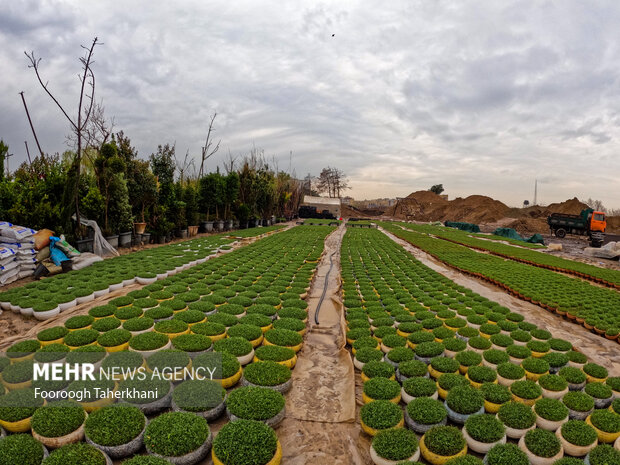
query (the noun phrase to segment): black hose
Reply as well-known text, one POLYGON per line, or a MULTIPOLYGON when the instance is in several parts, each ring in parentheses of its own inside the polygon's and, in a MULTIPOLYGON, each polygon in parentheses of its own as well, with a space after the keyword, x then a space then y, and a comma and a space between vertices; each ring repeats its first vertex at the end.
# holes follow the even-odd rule
POLYGON ((315 324, 318 325, 319 323, 319 312, 326 294, 328 285, 328 279, 333 267, 333 256, 335 253, 334 251, 330 256, 330 267, 325 277, 325 279, 323 291, 317 306, 315 313, 315 324))

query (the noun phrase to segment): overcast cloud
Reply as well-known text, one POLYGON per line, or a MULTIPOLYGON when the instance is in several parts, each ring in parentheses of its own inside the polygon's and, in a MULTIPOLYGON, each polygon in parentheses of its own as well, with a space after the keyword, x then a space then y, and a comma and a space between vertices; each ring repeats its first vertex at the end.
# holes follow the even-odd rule
POLYGON ((539 201, 549 203, 575 196, 599 198, 608 206, 620 208, 620 157, 617 152, 620 135, 620 49, 619 44, 620 4, 616 1, 490 1, 439 0, 294 2, 249 0, 164 2, 146 1, 25 0, 0 3, 0 136, 10 145, 12 167, 25 159, 24 140, 35 147, 18 92, 24 90, 44 152, 64 152, 68 124, 40 88, 23 52, 32 50, 43 59, 40 70, 60 100, 74 113, 77 103, 80 44, 89 45, 95 35, 105 44, 95 50, 97 97, 145 158, 160 144, 176 142, 177 154, 200 154, 210 113, 217 111, 217 137, 222 139, 222 148, 209 167, 223 162, 229 151, 235 156, 247 153, 255 144, 287 170, 292 150, 292 166, 300 177, 331 164, 348 173, 354 198, 399 196, 443 182, 450 197, 484 193, 514 206, 533 197, 534 178, 539 178, 539 201))

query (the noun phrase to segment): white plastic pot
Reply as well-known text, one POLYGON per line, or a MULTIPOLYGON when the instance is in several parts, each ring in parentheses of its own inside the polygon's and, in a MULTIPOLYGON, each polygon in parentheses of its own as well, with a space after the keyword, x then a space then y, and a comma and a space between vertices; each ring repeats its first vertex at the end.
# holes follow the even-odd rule
POLYGON ((568 416, 562 420, 556 421, 548 420, 541 417, 537 415, 536 424, 539 428, 546 430, 555 432, 557 430, 565 423, 568 421, 568 416))
POLYGON ((33 314, 34 318, 41 321, 46 320, 52 318, 56 316, 60 313, 60 310, 57 306, 56 308, 51 310, 40 312, 33 312, 33 314))
POLYGON ((498 444, 506 444, 506 434, 498 441, 490 443, 486 443, 473 439, 467 432, 465 428, 463 428, 462 433, 467 442, 468 447, 472 450, 481 454, 486 454, 493 447, 498 444))
POLYGON ((371 445, 370 450, 370 456, 372 460, 375 465, 395 465, 402 462, 414 462, 418 461, 420 455, 420 451, 419 446, 415 453, 410 457, 403 460, 394 461, 383 458, 379 456, 371 445))
POLYGON ((575 457, 581 457, 587 455, 592 449, 598 445, 598 438, 591 444, 587 446, 578 446, 571 443, 564 439, 561 433, 561 429, 558 429, 555 434, 559 440, 562 445, 563 451, 568 455, 575 457))
POLYGON ((561 399, 567 392, 568 394, 568 387, 561 391, 552 391, 541 387, 542 391, 542 394, 543 398, 556 399, 561 399))
POLYGON ((564 451, 561 447, 559 452, 555 456, 547 458, 537 456, 530 452, 525 445, 525 439, 523 436, 519 441, 518 445, 521 450, 526 454, 531 465, 552 465, 556 461, 563 457, 564 451))
POLYGON ((77 297, 77 303, 78 305, 89 302, 94 300, 95 296, 94 293, 89 294, 89 295, 81 297, 77 297))

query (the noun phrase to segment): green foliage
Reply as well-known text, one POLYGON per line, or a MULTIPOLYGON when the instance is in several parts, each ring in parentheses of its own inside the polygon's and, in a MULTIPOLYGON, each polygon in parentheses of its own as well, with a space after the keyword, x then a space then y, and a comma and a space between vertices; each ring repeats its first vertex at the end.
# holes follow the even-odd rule
POLYGON ((361 419, 368 427, 380 430, 395 427, 403 418, 403 411, 399 406, 387 400, 376 400, 364 405, 360 410, 361 419))
POLYGON ((409 430, 402 428, 382 430, 375 436, 372 442, 372 446, 377 454, 384 459, 396 461, 408 459, 418 450, 418 440, 416 434, 409 430))
POLYGON ((536 422, 536 416, 531 407, 525 404, 518 402, 508 402, 500 407, 497 416, 507 426, 516 429, 526 429, 531 427, 536 422))
POLYGON ((598 409, 600 410, 596 410, 591 414, 590 419, 593 425, 600 430, 609 433, 616 433, 620 432, 620 417, 617 413, 606 410, 602 410, 598 409))
POLYGON ((401 388, 399 383, 397 381, 388 379, 386 378, 378 377, 371 379, 364 384, 363 391, 367 396, 374 400, 388 400, 396 398, 400 393, 401 388))
POLYGON ((569 420, 561 426, 561 434, 566 441, 577 446, 588 446, 597 440, 597 435, 596 431, 593 427, 582 421, 578 420, 569 420))
POLYGON ((413 397, 429 397, 433 395, 437 390, 436 385, 434 381, 428 378, 422 377, 413 377, 408 379, 403 383, 402 387, 407 394, 413 397))
POLYGON ((549 421, 559 421, 568 417, 569 413, 568 409, 559 399, 543 398, 537 401, 534 407, 534 410, 537 415, 549 421))
POLYGON ((87 437, 97 445, 106 446, 117 446, 125 444, 136 438, 141 433, 145 426, 146 422, 146 418, 139 408, 131 406, 115 405, 99 409, 91 413, 86 421, 85 430, 87 437))
POLYGON ((49 457, 44 460, 43 465, 106 465, 106 459, 100 450, 88 444, 81 442, 69 444, 57 449, 50 453, 49 457))
POLYGON ((34 414, 31 420, 31 426, 34 432, 44 437, 53 438, 64 436, 71 433, 76 430, 84 423, 85 417, 85 413, 83 409, 79 404, 69 401, 62 401, 49 404, 37 410, 34 414))
POLYGON ((178 457, 191 452, 197 449, 205 442, 210 431, 205 419, 192 413, 180 412, 169 412, 161 415, 151 421, 147 426, 144 436, 144 442, 148 450, 163 456, 174 457, 178 457))
POLYGON ((218 382, 209 380, 187 380, 178 385, 174 390, 172 398, 176 405, 183 410, 193 412, 205 412, 218 406, 223 402, 226 395, 226 390, 218 382))
POLYGON ((456 386, 449 391, 446 400, 446 405, 455 412, 466 415, 476 413, 484 407, 484 399, 483 394, 479 391, 470 387, 464 386, 456 386))
POLYGON ((496 445, 487 453, 486 457, 487 465, 529 465, 529 461, 527 455, 522 451, 521 451, 517 445, 508 443, 509 444, 500 444, 496 445))
POLYGON ((527 432, 525 436, 525 445, 531 453, 539 457, 549 458, 554 456, 559 453, 562 447, 560 442, 553 432, 541 429, 535 429, 527 432))
POLYGON ((24 465, 40 465, 44 456, 43 446, 29 434, 14 434, 6 437, 0 438, 0 465, 13 465, 17 464, 24 465))
POLYGON ((542 390, 540 386, 533 381, 529 380, 515 381, 510 387, 512 394, 523 399, 531 400, 540 397, 542 394, 542 390))
POLYGON ((451 426, 437 426, 426 432, 423 438, 425 446, 432 452, 445 457, 455 455, 465 448, 466 442, 461 432, 458 428, 451 426))
POLYGON ((476 415, 471 415, 466 421, 464 426, 469 436, 475 440, 485 443, 491 443, 496 442, 503 438, 505 434, 505 426, 494 415, 484 414, 480 414, 476 415))
POLYGON ((226 404, 227 408, 232 414, 241 419, 263 421, 273 418, 285 407, 285 400, 283 395, 277 391, 267 388, 247 386, 233 390, 226 399, 226 404))
POLYGON ((258 386, 276 386, 287 382, 291 377, 291 370, 287 367, 276 362, 268 361, 259 361, 247 365, 244 370, 243 375, 246 380, 251 383, 258 386))
POLYGON ((588 412, 594 408, 594 399, 586 393, 579 391, 571 391, 564 395, 562 401, 569 409, 580 412, 588 412))
POLYGON ((261 422, 250 420, 238 420, 229 423, 222 427, 218 434, 213 442, 213 452, 218 459, 227 465, 264 465, 270 461, 274 456, 276 452, 278 440, 274 430, 261 422))
POLYGON ((144 351, 149 351, 161 348, 165 346, 169 341, 169 337, 165 334, 154 332, 149 332, 140 334, 133 337, 130 341, 130 347, 135 350, 144 351))

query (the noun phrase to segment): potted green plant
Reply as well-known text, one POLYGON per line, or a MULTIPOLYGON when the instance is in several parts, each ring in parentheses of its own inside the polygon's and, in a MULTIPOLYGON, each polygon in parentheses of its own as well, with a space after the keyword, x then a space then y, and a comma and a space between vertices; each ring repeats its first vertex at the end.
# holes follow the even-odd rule
POLYGON ((449 391, 446 400, 446 409, 448 413, 448 418, 454 422, 460 424, 464 424, 467 419, 470 415, 476 414, 484 412, 484 395, 479 391, 471 387, 461 386, 456 386, 449 391))
POLYGON ((126 350, 129 346, 129 342, 132 337, 132 333, 126 329, 118 328, 105 332, 98 336, 97 343, 101 346, 105 348, 107 352, 111 353, 126 350))
POLYGON ((160 350, 166 349, 170 349, 170 338, 165 334, 156 332, 148 332, 134 336, 129 342, 129 350, 137 352, 141 354, 146 358, 160 350))
POLYGON ((546 360, 532 356, 525 359, 521 362, 521 365, 524 369, 526 373, 526 378, 532 381, 536 381, 542 376, 549 373, 549 364, 546 360))
POLYGON ((584 365, 588 362, 587 356, 585 354, 573 350, 566 353, 569 358, 568 365, 575 368, 582 369, 584 365))
POLYGON ((587 465, 606 465, 619 463, 620 459, 620 451, 611 446, 607 444, 600 444, 587 454, 583 462, 587 465))
POLYGON ((136 392, 144 394, 133 398, 134 399, 120 399, 120 405, 130 405, 138 408, 146 415, 154 415, 170 407, 173 389, 171 381, 161 378, 147 375, 144 380, 137 377, 125 379, 119 383, 119 390, 122 392, 136 392))
POLYGON ((242 381, 242 386, 257 386, 270 388, 282 393, 288 392, 292 388, 291 370, 285 366, 271 361, 266 361, 262 362, 255 362, 246 366, 243 372, 242 381))
POLYGON ((612 390, 614 400, 620 398, 620 376, 615 376, 617 377, 608 377, 606 381, 606 385, 608 385, 612 390))
POLYGON ((31 425, 33 437, 47 447, 53 449, 61 447, 65 445, 81 441, 84 436, 84 423, 86 415, 83 409, 79 404, 69 401, 61 401, 52 403, 38 409, 34 414, 31 421, 31 425))
POLYGON ((404 424, 404 416, 401 407, 389 401, 381 400, 377 400, 364 405, 360 410, 361 426, 363 431, 372 436, 376 435, 378 431, 396 427, 402 427, 404 424))
POLYGON ((397 404, 401 401, 401 385, 396 381, 381 377, 377 377, 371 379, 365 383, 364 382, 362 397, 365 404, 374 400, 388 400, 397 404))
POLYGON ((551 465, 556 461, 562 458, 564 453, 561 442, 552 432, 541 429, 534 429, 526 433, 519 441, 519 448, 527 455, 529 460, 532 465, 551 465))
POLYGON ((433 399, 437 399, 438 395, 436 383, 431 379, 424 377, 414 377, 406 380, 402 383, 401 396, 404 403, 407 404, 419 397, 430 397, 433 399))
POLYGON ((598 436, 599 441, 603 443, 612 443, 620 437, 620 416, 614 412, 607 410, 595 410, 586 418, 586 422, 594 428, 598 436))
POLYGON ((407 379, 415 377, 429 377, 428 368, 426 364, 420 361, 416 360, 410 360, 412 361, 401 362, 398 367, 396 371, 396 378, 402 383, 406 381, 407 379))
POLYGON ((62 343, 64 337, 69 331, 65 327, 61 326, 53 326, 55 327, 48 328, 38 332, 37 335, 37 339, 40 343, 41 346, 52 344, 62 343))
POLYGON ((227 352, 237 357, 241 365, 247 365, 253 360, 254 354, 254 350, 251 343, 242 337, 231 337, 223 339, 215 341, 213 347, 216 352, 227 352))
POLYGON ((568 417, 569 413, 568 409, 560 400, 551 398, 543 398, 538 400, 534 406, 534 411, 537 416, 536 423, 539 428, 551 431, 556 431, 561 426, 568 421, 568 417))
POLYGON ((506 362, 498 365, 497 370, 497 379, 499 384, 506 387, 510 387, 515 381, 520 381, 525 380, 525 371, 520 365, 516 365, 510 362, 506 362))
POLYGON ((490 449, 489 452, 485 455, 484 462, 485 465, 529 465, 529 461, 527 455, 514 444, 508 443, 506 444, 499 444, 490 449))
POLYGON ((143 334, 151 331, 154 325, 154 319, 145 316, 142 317, 132 318, 128 320, 125 320, 122 324, 123 329, 130 331, 132 335, 132 338, 140 334, 143 334))
POLYGON ((405 411, 405 422, 408 428, 418 433, 422 434, 436 426, 445 425, 447 421, 447 411, 443 404, 439 401, 430 397, 418 397, 407 404, 405 411))
POLYGON ((559 375, 548 374, 542 376, 538 379, 538 383, 542 390, 542 394, 544 398, 557 399, 561 399, 569 390, 567 381, 559 375))
POLYGON ((608 370, 604 367, 598 364, 594 363, 586 363, 583 367, 583 371, 586 375, 588 383, 595 382, 599 382, 604 383, 608 376, 608 370))
POLYGON ((569 361, 569 357, 566 353, 560 352, 548 352, 543 358, 549 363, 549 367, 550 373, 554 374, 558 373, 560 369, 568 365, 569 361))
POLYGON ((390 364, 386 362, 378 361, 372 361, 365 364, 362 370, 361 378, 364 383, 370 379, 376 377, 383 377, 391 379, 395 379, 395 368, 390 364))
POLYGON ((52 452, 42 463, 44 465, 65 465, 74 463, 84 465, 112 465, 111 459, 102 451, 88 444, 81 442, 66 445, 52 452))
POLYGON ((522 403, 511 401, 501 406, 498 412, 498 417, 506 427, 506 436, 513 439, 519 439, 536 426, 536 415, 530 406, 522 403))
POLYGON ((452 459, 466 455, 467 451, 467 443, 460 430, 452 426, 437 426, 426 432, 422 437, 419 444, 422 456, 429 462, 434 465, 442 465, 452 459))
POLYGON ((250 420, 236 420, 222 427, 213 443, 212 458, 215 465, 222 465, 250 463, 258 465, 279 465, 282 457, 282 449, 275 432, 268 426, 258 421, 250 420))
POLYGON ((455 360, 459 362, 460 365, 459 370, 461 374, 466 374, 469 368, 473 366, 479 366, 482 362, 482 355, 478 353, 471 350, 465 350, 455 355, 455 360))
POLYGON ((395 465, 403 461, 414 462, 418 460, 420 453, 417 436, 413 432, 403 428, 395 428, 381 431, 373 438, 370 449, 370 455, 375 465, 395 465))
POLYGON ((154 419, 147 425, 144 435, 144 443, 147 450, 150 454, 167 460, 174 465, 192 465, 198 463, 206 457, 212 445, 212 435, 205 419, 192 413, 186 412, 169 412, 161 415, 154 419))
POLYGON ((510 362, 517 365, 521 365, 521 362, 525 359, 531 356, 531 351, 527 347, 514 344, 506 347, 506 352, 509 356, 510 362))
POLYGON ((569 417, 572 419, 585 420, 594 409, 594 399, 586 393, 579 391, 571 391, 565 395, 562 400, 564 404, 569 408, 569 417))
POLYGON ((448 394, 451 389, 457 386, 465 386, 470 387, 471 385, 468 379, 463 376, 456 374, 448 373, 440 376, 437 382, 437 388, 440 399, 446 399, 448 394))
POLYGON ((4 434, 0 436, 0 456, 3 464, 40 465, 44 459, 49 454, 44 445, 35 439, 29 434, 13 434, 5 437, 4 434))
POLYGON ((480 389, 484 396, 485 402, 484 400, 485 411, 488 413, 496 413, 503 404, 508 402, 512 399, 510 390, 505 386, 493 383, 483 383, 480 389))
POLYGON ((567 381, 568 385, 570 391, 578 391, 582 390, 585 386, 587 378, 584 372, 577 368, 568 366, 563 368, 558 372, 559 376, 563 377, 567 381))
POLYGON ((597 434, 593 427, 582 421, 578 420, 570 420, 565 423, 556 431, 556 435, 562 445, 564 452, 568 455, 576 457, 584 456, 598 444, 597 434))
MULTIPOLYGON (((291 349, 278 346, 260 346, 255 351, 254 361, 273 361, 281 364, 291 369, 295 366, 297 359, 295 352, 291 349)), ((368 350, 374 354, 369 359, 379 360, 382 355, 380 350, 364 348, 364 352, 368 350)), ((356 352, 356 357, 354 360, 354 365, 358 355, 356 352)))
POLYGON ((414 350, 416 359, 425 363, 428 365, 434 357, 438 357, 443 355, 445 349, 442 343, 436 342, 422 342, 417 344, 414 350))
POLYGON ((483 366, 492 368, 496 369, 498 365, 502 363, 509 362, 509 357, 503 349, 492 349, 487 350, 483 352, 483 366))
POLYGON ((523 381, 518 381, 514 383, 510 386, 510 390, 514 400, 531 406, 535 404, 538 399, 542 398, 542 390, 540 386, 533 381, 529 380, 523 381))
POLYGON ((247 386, 233 390, 226 399, 226 411, 230 420, 234 421, 239 419, 260 421, 273 428, 279 425, 285 416, 285 400, 282 394, 274 390, 268 388, 247 386))
POLYGON ((597 382, 590 382, 592 383, 587 383, 584 389, 584 392, 594 398, 596 409, 604 409, 609 407, 613 399, 613 392, 611 388, 606 384, 601 383, 597 382))
POLYGON ((472 366, 467 372, 465 376, 470 382, 474 388, 480 388, 483 383, 492 383, 497 382, 497 375, 496 371, 492 368, 485 366, 472 366))
POLYGON ((147 421, 144 413, 137 407, 126 405, 114 405, 94 411, 88 418, 85 425, 86 439, 87 443, 96 447, 104 452, 113 459, 123 458, 136 453, 141 449, 147 421))
POLYGON ((497 444, 504 444, 506 441, 505 428, 501 421, 497 419, 494 415, 486 414, 477 414, 471 416, 466 420, 462 432, 469 448, 477 453, 486 454, 491 448, 497 444))

